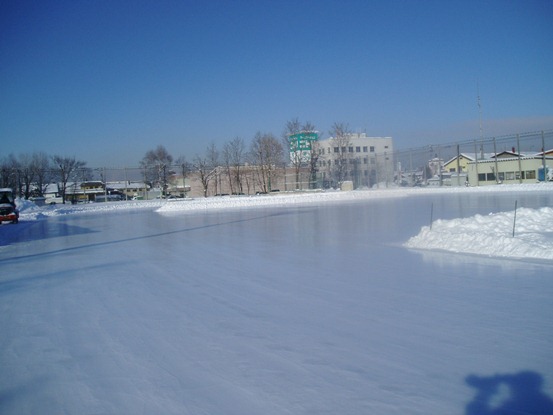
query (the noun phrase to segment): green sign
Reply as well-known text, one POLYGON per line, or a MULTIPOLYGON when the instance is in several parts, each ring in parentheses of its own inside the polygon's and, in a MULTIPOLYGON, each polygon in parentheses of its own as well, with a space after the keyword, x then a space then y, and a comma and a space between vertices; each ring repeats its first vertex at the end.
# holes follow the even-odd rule
POLYGON ((312 142, 318 140, 318 134, 315 132, 299 132, 301 133, 291 134, 289 137, 290 152, 300 151, 311 150, 312 146, 312 142))

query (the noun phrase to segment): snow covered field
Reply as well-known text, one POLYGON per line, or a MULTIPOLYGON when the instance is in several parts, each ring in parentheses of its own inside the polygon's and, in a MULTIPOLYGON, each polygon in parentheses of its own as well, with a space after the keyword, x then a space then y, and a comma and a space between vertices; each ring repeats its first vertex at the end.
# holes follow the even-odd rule
POLYGON ((0 225, 0 414, 158 414, 431 414, 553 413, 553 256, 553 185, 536 185, 467 189, 393 189, 358 192, 334 192, 162 201, 109 203, 38 208, 22 202, 20 225, 0 225), (518 205, 514 238, 513 231, 515 200, 518 205))

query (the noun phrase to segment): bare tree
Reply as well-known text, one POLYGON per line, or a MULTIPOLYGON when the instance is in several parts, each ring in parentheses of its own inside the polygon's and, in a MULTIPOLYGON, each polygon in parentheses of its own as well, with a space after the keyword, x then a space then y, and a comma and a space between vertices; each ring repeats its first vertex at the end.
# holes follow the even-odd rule
POLYGON ((309 121, 307 121, 301 126, 302 131, 313 132, 317 131, 316 130, 316 128, 314 124, 309 121))
POLYGON ((283 145, 285 145, 285 149, 289 144, 289 136, 298 133, 302 130, 302 126, 298 118, 296 117, 286 122, 285 129, 283 133, 283 141, 284 141, 283 145))
POLYGON ((194 170, 198 173, 203 189, 204 197, 208 197, 208 192, 209 186, 211 182, 216 176, 217 172, 218 154, 217 150, 213 142, 206 150, 204 157, 197 155, 195 157, 192 165, 194 170))
POLYGON ((313 145, 316 140, 312 140, 313 134, 317 134, 316 131, 315 125, 308 121, 302 125, 297 117, 287 122, 283 136, 285 147, 289 149, 290 161, 295 173, 295 188, 300 189, 302 181, 300 177, 302 168, 307 167, 312 167, 311 161, 314 154, 312 150, 313 145))
POLYGON ((313 141, 311 147, 310 151, 309 166, 310 188, 315 188, 317 181, 318 165, 319 157, 320 145, 319 141, 313 141))
POLYGON ((17 195, 19 196, 20 189, 19 170, 19 162, 12 153, 0 162, 0 187, 7 187, 11 188, 15 190, 17 195))
POLYGON ((303 131, 312 133, 316 133, 317 135, 315 140, 310 141, 309 154, 308 158, 307 163, 309 170, 309 176, 310 188, 313 188, 316 182, 318 155, 318 147, 319 149, 318 141, 320 137, 319 133, 318 133, 314 124, 308 121, 302 126, 303 131))
POLYGON ((51 158, 55 167, 58 172, 60 180, 60 191, 62 198, 62 203, 65 204, 66 200, 67 186, 68 182, 74 175, 77 171, 86 165, 86 162, 76 160, 75 157, 66 157, 55 155, 51 158))
POLYGON ((140 163, 141 166, 144 170, 144 174, 145 182, 148 182, 152 184, 157 184, 162 190, 163 196, 166 196, 168 177, 168 170, 172 164, 173 158, 165 148, 164 146, 158 145, 156 149, 148 151, 140 163))
POLYGON ((29 199, 31 193, 32 187, 35 177, 36 170, 33 167, 33 159, 32 154, 24 153, 19 155, 18 159, 19 171, 19 176, 22 186, 22 194, 25 199, 29 199))
POLYGON ((214 174, 213 178, 215 179, 215 194, 220 193, 219 178, 220 180, 219 173, 219 152, 215 144, 212 141, 206 150, 206 157, 210 165, 214 167, 214 174))
POLYGON ((293 166, 295 174, 295 188, 299 190, 300 178, 300 171, 302 164, 302 160, 301 153, 297 145, 297 141, 294 141, 292 137, 293 136, 300 133, 302 129, 301 123, 297 117, 296 117, 286 123, 285 130, 283 134, 283 139, 287 149, 288 149, 290 158, 291 165, 293 166))
POLYGON ((244 164, 246 155, 245 144, 242 138, 237 137, 225 144, 223 151, 223 159, 229 183, 231 193, 243 193, 243 170, 242 168, 244 164))
POLYGON ((52 181, 53 177, 52 170, 51 161, 49 157, 46 153, 40 152, 34 152, 32 158, 32 165, 34 170, 34 174, 36 187, 34 190, 36 196, 43 196, 49 183, 52 181))
POLYGON ((192 169, 192 165, 188 162, 184 156, 182 156, 177 159, 176 163, 179 167, 179 170, 182 176, 183 190, 183 194, 186 195, 186 179, 192 169))
POLYGON ((271 134, 264 134, 257 132, 251 145, 250 155, 252 162, 255 166, 257 174, 258 182, 263 192, 271 192, 271 182, 274 183, 277 175, 277 167, 282 164, 284 151, 283 149, 282 142, 271 134))
POLYGON ((335 180, 338 185, 345 181, 348 175, 349 161, 349 148, 351 144, 350 138, 351 132, 347 124, 340 122, 334 122, 329 133, 332 138, 333 155, 334 165, 332 169, 332 174, 335 180))

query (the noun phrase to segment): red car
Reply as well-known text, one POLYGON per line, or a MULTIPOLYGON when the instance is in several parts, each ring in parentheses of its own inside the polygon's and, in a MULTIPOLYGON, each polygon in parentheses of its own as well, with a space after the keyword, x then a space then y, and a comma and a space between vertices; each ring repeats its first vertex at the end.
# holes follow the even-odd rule
POLYGON ((8 188, 0 188, 0 224, 5 221, 8 221, 15 224, 18 223, 19 216, 19 212, 15 204, 13 193, 12 189, 8 188))

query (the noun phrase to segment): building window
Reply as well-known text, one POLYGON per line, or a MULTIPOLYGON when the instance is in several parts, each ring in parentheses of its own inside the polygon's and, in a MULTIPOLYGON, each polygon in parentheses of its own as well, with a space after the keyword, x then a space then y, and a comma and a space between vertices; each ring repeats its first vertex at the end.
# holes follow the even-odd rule
POLYGON ((486 181, 486 174, 484 173, 479 173, 478 176, 478 181, 486 181))
POLYGON ((363 152, 366 153, 368 152, 368 146, 363 146, 363 152))
POLYGON ((349 150, 350 153, 353 153, 354 151, 354 150, 353 146, 350 146, 348 150, 349 150))
POLYGON ((515 175, 514 172, 506 172, 505 175, 505 180, 513 180, 515 179, 515 175))
POLYGON ((499 181, 503 182, 505 179, 505 173, 503 172, 499 172, 498 175, 499 181))
POLYGON ((358 146, 357 145, 356 150, 357 153, 361 152, 361 148, 362 147, 358 146))
POLYGON ((375 152, 375 147, 374 146, 370 146, 370 152, 375 152))
POLYGON ((339 153, 339 147, 334 147, 334 153, 339 153))
POLYGON ((536 179, 536 171, 534 170, 532 171, 526 171, 526 179, 536 179))
POLYGON ((368 164, 368 159, 369 158, 365 157, 363 159, 363 164, 368 164))
POLYGON ((487 173, 486 176, 486 181, 493 181, 497 180, 495 178, 495 174, 493 173, 487 173))
POLYGON ((346 153, 346 147, 344 147, 346 146, 342 147, 342 153, 346 153))

